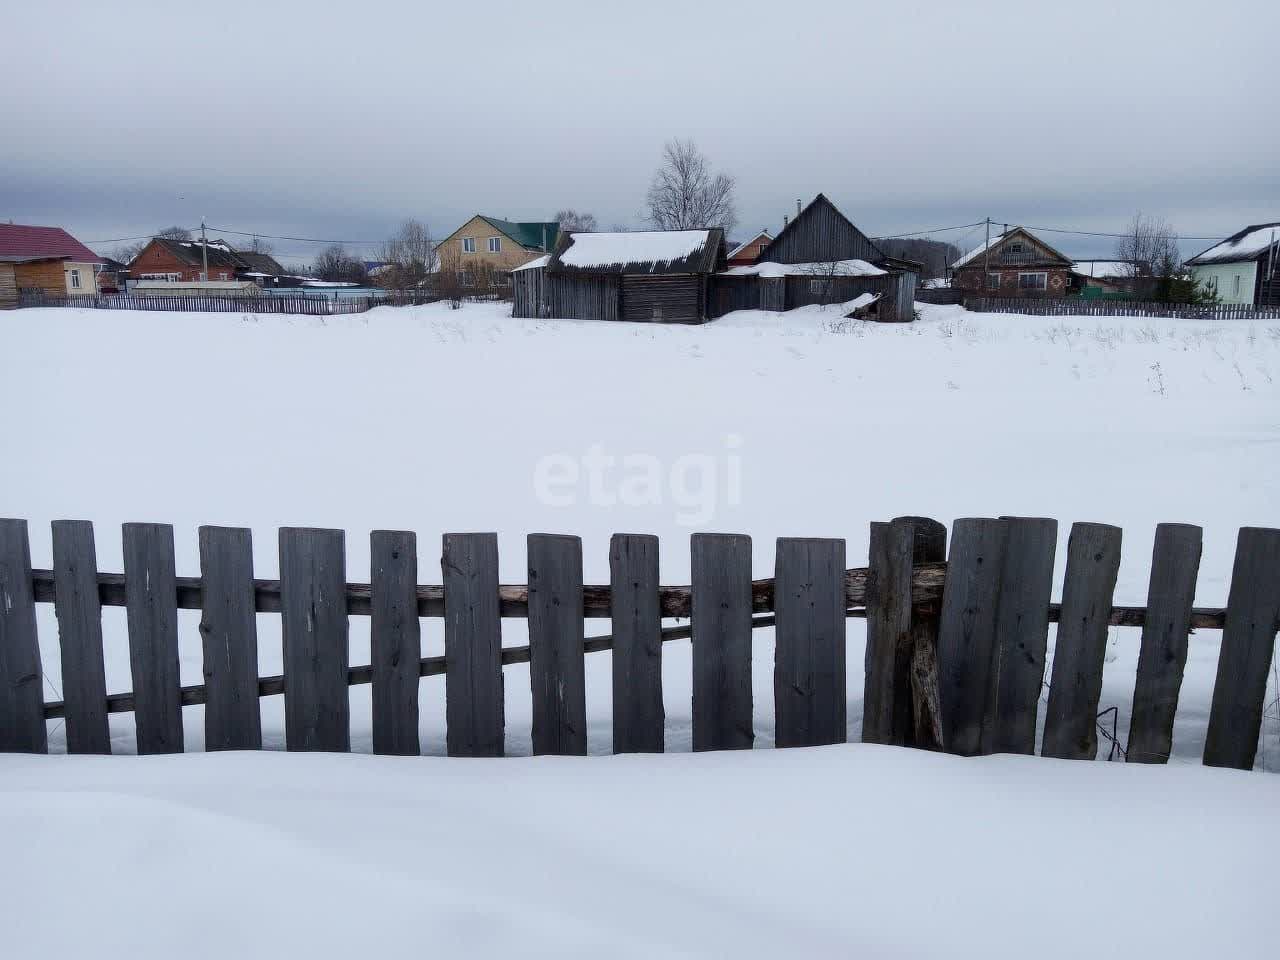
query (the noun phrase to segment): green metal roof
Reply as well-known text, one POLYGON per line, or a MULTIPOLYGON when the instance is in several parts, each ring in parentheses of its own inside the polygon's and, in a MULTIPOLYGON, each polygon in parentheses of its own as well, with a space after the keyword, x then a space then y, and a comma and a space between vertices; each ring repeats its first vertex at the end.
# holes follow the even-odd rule
POLYGON ((491 224, 494 228, 525 247, 549 252, 555 249, 559 231, 558 222, 513 222, 485 215, 479 215, 487 222, 491 224))

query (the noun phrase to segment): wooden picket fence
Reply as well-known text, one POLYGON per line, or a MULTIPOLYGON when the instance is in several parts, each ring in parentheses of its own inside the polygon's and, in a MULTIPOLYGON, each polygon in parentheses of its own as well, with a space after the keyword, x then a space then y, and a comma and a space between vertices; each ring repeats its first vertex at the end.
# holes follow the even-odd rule
POLYGON ((1212 320, 1254 319, 1259 320, 1280 320, 1280 307, 1245 304, 1206 304, 1172 303, 1154 301, 1098 300, 1075 297, 1034 297, 1000 298, 962 294, 957 301, 953 292, 930 291, 938 296, 916 298, 922 302, 947 303, 961 302, 969 311, 989 313, 1006 313, 1045 316, 1140 317, 1212 320))
POLYGON ((1201 550, 1201 528, 1175 523, 1157 527, 1146 607, 1114 605, 1122 531, 1104 524, 1076 523, 1070 533, 1063 597, 1050 602, 1058 522, 1040 517, 956 520, 948 553, 946 528, 936 521, 909 517, 872 525, 869 566, 847 570, 843 539, 778 539, 774 579, 751 581, 752 543, 746 535, 694 534, 690 585, 660 585, 657 537, 617 534, 610 541, 610 584, 583 585, 581 540, 570 536, 529 535, 527 585, 499 585, 497 536, 493 533, 444 535, 439 586, 419 584, 417 535, 399 530, 371 533, 371 582, 347 582, 343 530, 291 528, 279 530, 280 580, 254 579, 250 530, 208 526, 199 528, 200 577, 177 577, 171 525, 124 524, 124 574, 98 572, 92 523, 56 520, 52 526, 53 570, 32 569, 26 520, 0 520, 0 751, 46 752, 48 720, 64 718, 69 753, 110 753, 108 713, 133 712, 139 754, 183 751, 182 707, 203 703, 206 750, 262 748, 259 697, 283 695, 288 750, 347 751, 350 747, 349 685, 371 683, 373 750, 385 754, 419 754, 418 693, 422 676, 444 675, 447 752, 453 756, 501 756, 504 748, 503 665, 528 661, 533 712, 532 745, 536 754, 585 754, 587 747, 585 653, 612 649, 613 746, 616 753, 663 750, 662 644, 677 637, 692 637, 692 732, 695 751, 752 747, 752 630, 775 628, 775 743, 781 747, 833 744, 847 740, 846 618, 866 617, 862 740, 971 754, 1034 752, 1050 622, 1058 624, 1042 741, 1042 755, 1090 760, 1097 754, 1098 712, 1108 626, 1142 628, 1129 737, 1123 755, 1138 763, 1167 761, 1190 632, 1221 629, 1221 648, 1204 753, 1206 765, 1252 768, 1280 611, 1280 529, 1241 529, 1226 608, 1192 607, 1201 550), (101 606, 126 608, 133 690, 119 695, 105 691, 101 606), (58 621, 63 701, 44 703, 36 603, 53 603, 58 621), (177 610, 200 610, 205 683, 180 685, 177 610), (282 616, 284 675, 258 677, 256 614, 282 616), (371 617, 371 664, 349 664, 348 619, 371 617), (421 657, 420 619, 444 618, 445 656, 421 657), (502 647, 503 617, 528 618, 528 646, 502 647), (610 619, 611 634, 587 638, 587 619, 610 619), (690 624, 663 628, 670 618, 689 618, 690 624))

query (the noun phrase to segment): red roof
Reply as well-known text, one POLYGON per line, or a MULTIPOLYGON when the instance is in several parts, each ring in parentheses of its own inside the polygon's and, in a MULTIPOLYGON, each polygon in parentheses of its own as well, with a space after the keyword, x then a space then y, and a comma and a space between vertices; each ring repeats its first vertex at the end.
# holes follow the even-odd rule
POLYGON ((101 263, 103 260, 61 228, 0 223, 0 257, 23 257, 68 259, 76 262, 101 263))

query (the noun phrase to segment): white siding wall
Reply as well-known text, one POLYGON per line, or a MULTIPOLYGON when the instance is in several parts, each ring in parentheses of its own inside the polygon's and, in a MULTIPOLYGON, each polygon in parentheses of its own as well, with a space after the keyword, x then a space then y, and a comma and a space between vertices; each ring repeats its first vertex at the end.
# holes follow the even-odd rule
POLYGON ((1193 275, 1200 283, 1214 289, 1215 282, 1219 302, 1231 304, 1253 304, 1257 265, 1255 261, 1231 263, 1193 266, 1193 275))

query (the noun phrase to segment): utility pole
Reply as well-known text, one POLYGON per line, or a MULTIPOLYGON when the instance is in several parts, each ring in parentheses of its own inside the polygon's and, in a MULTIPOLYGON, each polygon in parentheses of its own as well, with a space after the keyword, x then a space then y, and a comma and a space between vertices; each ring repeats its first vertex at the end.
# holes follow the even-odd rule
POLYGON ((207 244, 206 228, 204 218, 202 217, 201 229, 202 245, 202 266, 201 281, 204 282, 208 280, 207 244))
POLYGON ((984 292, 990 290, 990 275, 989 270, 990 248, 990 240, 991 218, 988 216, 985 221, 986 225, 986 240, 984 248, 984 273, 983 286, 984 292))

